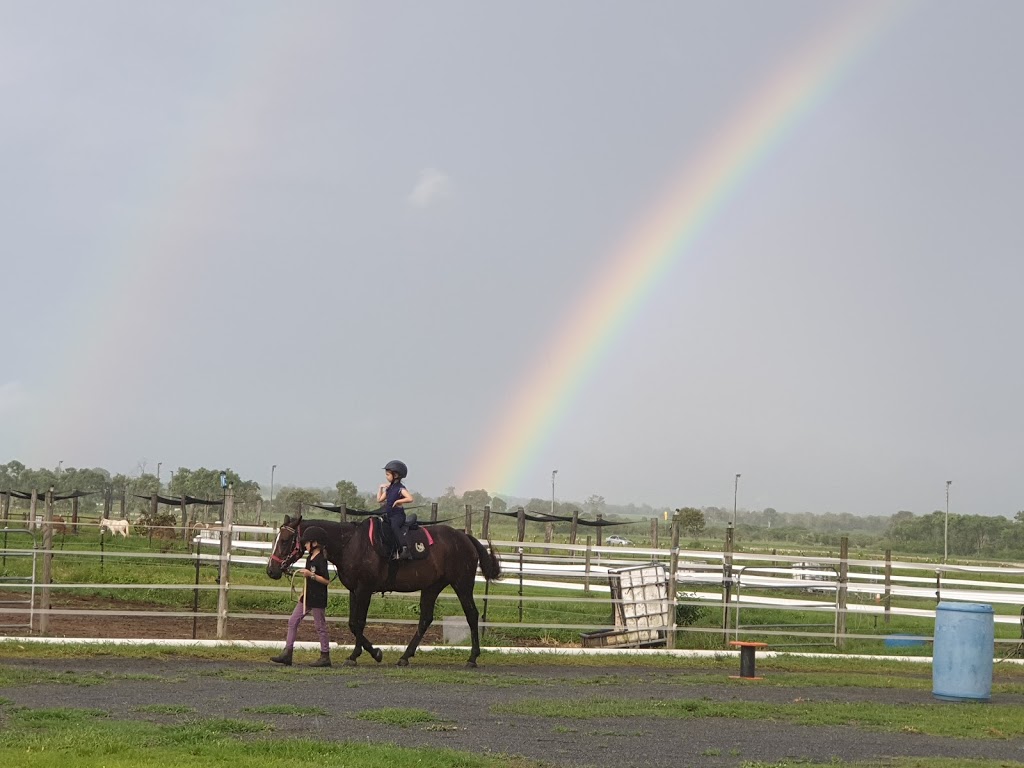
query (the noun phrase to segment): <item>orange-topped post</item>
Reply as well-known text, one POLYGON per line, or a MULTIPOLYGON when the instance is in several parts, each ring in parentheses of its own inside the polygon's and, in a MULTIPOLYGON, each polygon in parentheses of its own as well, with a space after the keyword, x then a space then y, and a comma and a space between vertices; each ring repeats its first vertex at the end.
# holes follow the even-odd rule
POLYGON ((740 675, 730 677, 742 679, 760 680, 755 671, 755 653, 758 648, 765 648, 768 644, 763 642, 745 641, 730 641, 729 644, 740 649, 740 675))

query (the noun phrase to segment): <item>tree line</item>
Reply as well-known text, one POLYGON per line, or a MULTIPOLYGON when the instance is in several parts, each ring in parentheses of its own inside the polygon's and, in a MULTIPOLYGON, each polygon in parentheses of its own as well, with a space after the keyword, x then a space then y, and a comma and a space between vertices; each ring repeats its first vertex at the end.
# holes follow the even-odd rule
MULTIPOLYGON (((233 469, 179 467, 169 471, 166 483, 141 462, 135 474, 112 473, 103 468, 30 468, 17 460, 0 465, 0 491, 38 491, 41 495, 52 486, 58 493, 76 490, 93 493, 81 501, 83 514, 97 513, 106 502, 116 513, 124 497, 126 512, 146 513, 149 503, 142 498, 156 493, 172 498, 186 496, 213 501, 223 498, 221 474, 231 484, 241 518, 272 521, 274 515, 292 514, 304 506, 320 503, 343 504, 354 510, 377 509, 376 491, 362 491, 349 479, 319 488, 286 486, 276 489, 272 505, 257 480, 243 478, 233 469)), ((769 507, 762 510, 736 510, 736 532, 740 544, 837 547, 845 535, 853 547, 931 555, 943 552, 946 516, 941 510, 918 516, 906 510, 889 515, 854 515, 847 513, 784 513, 769 507)), ((415 507, 427 508, 436 502, 440 519, 460 519, 467 504, 478 511, 489 505, 494 513, 502 513, 520 506, 533 513, 549 513, 569 517, 575 512, 612 521, 621 521, 678 518, 684 535, 695 541, 710 537, 721 540, 725 527, 734 521, 732 508, 682 506, 671 510, 642 505, 609 505, 602 496, 592 495, 582 502, 494 496, 482 488, 459 493, 450 486, 438 497, 429 497, 412 490, 415 507)), ((949 554, 954 557, 1024 559, 1024 510, 1012 518, 959 514, 949 514, 949 554)), ((24 507, 28 502, 14 500, 13 505, 24 507)))

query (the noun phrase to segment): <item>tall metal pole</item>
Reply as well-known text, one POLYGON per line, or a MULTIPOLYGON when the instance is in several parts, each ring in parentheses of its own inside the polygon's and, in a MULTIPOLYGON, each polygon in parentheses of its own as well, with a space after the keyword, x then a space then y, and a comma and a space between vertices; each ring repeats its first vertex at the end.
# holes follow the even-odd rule
POLYGON ((551 508, 551 515, 554 516, 555 494, 555 477, 558 471, 557 469, 552 471, 552 485, 551 508))
POLYGON ((271 475, 270 492, 270 502, 271 512, 273 512, 274 485, 274 475, 276 468, 276 463, 272 467, 271 475))
POLYGON ((949 490, 952 482, 951 480, 946 480, 946 506, 944 522, 944 553, 943 562, 946 563, 948 558, 948 527, 949 505, 949 490))
POLYGON ((737 473, 735 476, 734 487, 734 502, 733 525, 733 529, 735 530, 737 523, 737 506, 738 488, 738 484, 741 474, 737 473))

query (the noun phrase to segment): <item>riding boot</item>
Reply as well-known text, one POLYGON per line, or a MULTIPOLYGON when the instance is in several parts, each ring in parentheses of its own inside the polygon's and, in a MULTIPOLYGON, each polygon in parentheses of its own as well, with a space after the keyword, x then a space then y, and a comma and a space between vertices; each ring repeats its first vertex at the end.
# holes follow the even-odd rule
POLYGON ((293 653, 292 649, 285 649, 280 655, 271 658, 270 660, 275 663, 281 664, 285 666, 292 666, 292 661, 293 653))
POLYGON ((311 667, 330 667, 332 666, 329 652, 321 652, 318 660, 308 665, 311 667))

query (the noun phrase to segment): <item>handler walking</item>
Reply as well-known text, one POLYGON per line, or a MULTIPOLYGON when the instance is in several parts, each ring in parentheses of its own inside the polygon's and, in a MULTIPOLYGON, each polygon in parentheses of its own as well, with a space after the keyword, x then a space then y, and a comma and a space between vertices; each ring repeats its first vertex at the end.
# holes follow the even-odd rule
POLYGON ((331 667, 329 649, 330 640, 325 611, 327 606, 329 574, 326 556, 322 548, 326 537, 325 531, 317 526, 311 526, 302 532, 300 540, 307 550, 306 568, 297 571, 303 578, 303 593, 289 619, 285 648, 281 654, 271 658, 272 662, 288 666, 292 665, 293 648, 300 622, 308 614, 312 613, 320 644, 320 655, 318 660, 309 665, 313 667, 331 667))

